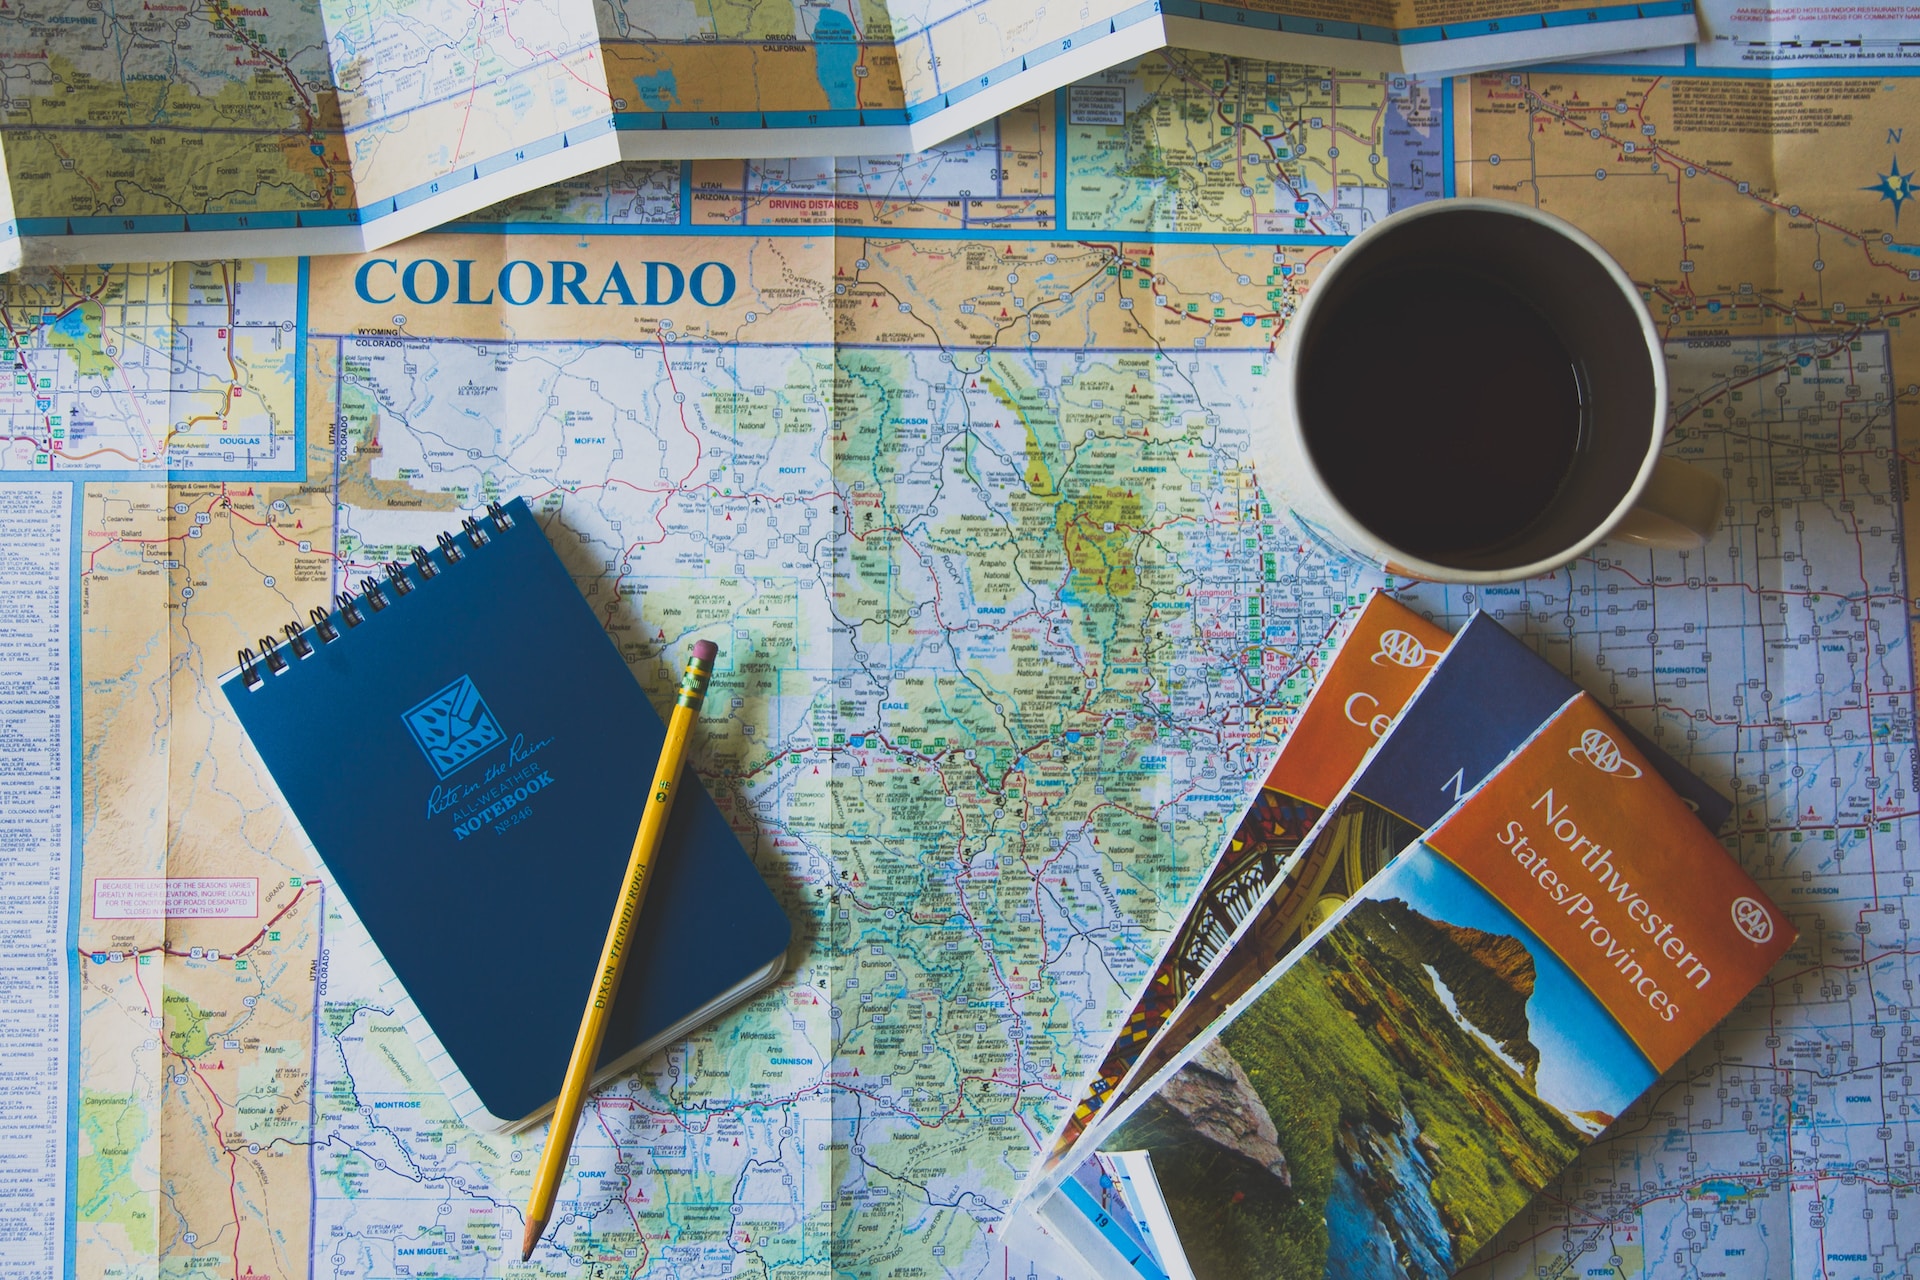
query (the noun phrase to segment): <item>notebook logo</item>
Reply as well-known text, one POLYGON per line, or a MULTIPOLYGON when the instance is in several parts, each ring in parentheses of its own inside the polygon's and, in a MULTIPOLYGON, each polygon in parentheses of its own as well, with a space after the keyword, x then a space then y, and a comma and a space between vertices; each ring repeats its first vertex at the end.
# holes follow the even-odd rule
POLYGON ((402 720, 440 779, 444 779, 505 740, 503 732, 470 678, 464 675, 403 714, 402 720))

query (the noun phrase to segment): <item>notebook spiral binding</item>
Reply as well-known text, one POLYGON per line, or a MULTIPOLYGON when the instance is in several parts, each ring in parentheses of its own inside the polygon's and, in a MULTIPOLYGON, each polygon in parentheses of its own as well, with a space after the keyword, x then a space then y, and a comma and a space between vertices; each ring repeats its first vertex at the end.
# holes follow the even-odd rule
MULTIPOLYGON (((422 546, 411 550, 412 568, 419 581, 409 574, 407 564, 397 559, 383 563, 385 584, 372 575, 361 578, 357 598, 350 589, 334 595, 334 612, 318 606, 310 608, 306 627, 297 618, 282 626, 280 639, 269 631, 252 646, 238 649, 239 671, 245 689, 262 688, 268 677, 283 674, 296 662, 312 656, 319 647, 336 642, 346 630, 362 625, 366 619, 445 571, 422 546)), ((510 530, 515 522, 499 502, 490 503, 484 520, 470 517, 463 520, 459 537, 443 532, 436 541, 447 567, 456 564, 470 552, 487 546, 494 533, 510 530)))

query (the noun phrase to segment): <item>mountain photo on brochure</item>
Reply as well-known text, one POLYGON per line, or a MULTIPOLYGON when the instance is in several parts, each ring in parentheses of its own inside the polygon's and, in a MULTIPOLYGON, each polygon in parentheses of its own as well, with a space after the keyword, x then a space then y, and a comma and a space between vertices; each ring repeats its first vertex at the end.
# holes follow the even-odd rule
POLYGON ((1795 940, 1795 931, 1593 700, 1580 694, 1433 829, 1403 852, 1165 1072, 1118 1108, 1099 1150, 1133 1171, 1145 1221, 1168 1274, 1208 1280, 1275 1275, 1438 1280, 1455 1272, 1623 1110, 1745 997, 1795 940))

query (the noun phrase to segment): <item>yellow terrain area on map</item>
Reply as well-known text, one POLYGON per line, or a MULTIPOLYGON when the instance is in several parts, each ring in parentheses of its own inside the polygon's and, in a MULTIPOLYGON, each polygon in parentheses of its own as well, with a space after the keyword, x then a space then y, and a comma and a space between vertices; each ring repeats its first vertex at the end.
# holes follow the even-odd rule
POLYGON ((148 5, 122 20, 91 11, 84 24, 74 23, 78 12, 57 0, 28 0, 8 10, 8 47, 0 56, 9 89, 0 102, 0 123, 7 130, 7 171, 18 217, 33 218, 338 209, 353 208, 356 196, 317 10, 307 5, 276 12, 272 19, 250 18, 228 6, 148 5))
POLYGON ((820 79, 818 44, 788 35, 748 40, 681 42, 608 41, 605 46, 607 78, 616 110, 634 112, 734 113, 739 112, 824 112, 830 109, 900 110, 904 103, 897 57, 889 44, 858 43, 848 61, 855 85, 851 101, 833 102, 820 79))
MULTIPOLYGON (((199 516, 218 509, 223 520, 262 514, 267 498, 246 491, 229 506, 222 486, 130 482, 86 487, 82 610, 87 678, 83 712, 91 742, 83 782, 95 831, 87 849, 86 892, 114 877, 246 877, 258 879, 258 915, 239 919, 95 920, 91 900, 82 906, 79 948, 109 961, 83 966, 77 1275, 152 1276, 158 1256, 204 1252, 260 1274, 304 1274, 311 1199, 304 1139, 309 1126, 312 1004, 316 956, 315 895, 302 889, 307 859, 263 775, 254 774, 230 718, 217 711, 207 669, 221 670, 237 636, 265 630, 293 596, 319 597, 293 543, 248 539, 244 577, 233 572, 234 545, 199 536, 199 516), (220 1238, 204 1241, 163 1205, 161 1188, 172 1203, 236 1205, 220 1238), (204 615, 186 616, 185 593, 195 586, 229 603, 213 615, 231 630, 209 630, 204 615), (265 576, 275 588, 248 591, 265 576)), ((324 522, 328 505, 319 494, 307 514, 324 522)))

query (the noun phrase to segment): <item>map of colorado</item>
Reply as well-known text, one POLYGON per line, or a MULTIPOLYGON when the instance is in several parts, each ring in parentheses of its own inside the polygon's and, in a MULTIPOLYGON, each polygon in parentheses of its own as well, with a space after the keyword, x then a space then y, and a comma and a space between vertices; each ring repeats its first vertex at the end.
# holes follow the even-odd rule
POLYGON ((1067 160, 1073 230, 1108 228, 1199 233, 1354 234, 1397 208, 1440 196, 1445 178, 1436 86, 1410 77, 1351 76, 1327 69, 1274 64, 1259 76, 1242 75, 1238 59, 1173 51, 1074 85, 1067 95, 1067 160))
MULTIPOLYGON (((73 757, 74 834, 21 857, 56 878, 71 847, 71 1003, 43 1000, 46 1043, 77 1045, 66 1073, 18 1082, 19 1101, 70 1117, 53 1174, 0 1160, 7 1188, 70 1176, 70 1216, 0 1237, 0 1258, 31 1276, 1028 1275, 1001 1244, 1008 1200, 1157 954, 1346 621, 1382 575, 1321 542, 1242 461, 1273 389, 1272 343, 1345 237, 1396 206, 1453 192, 1536 202, 1592 231, 1644 291, 1667 340, 1676 454, 1722 471, 1730 494, 1725 531, 1690 555, 1608 544, 1553 578, 1477 590, 1385 583, 1450 626, 1483 607, 1737 803, 1727 845, 1793 918, 1804 940, 1769 981, 1504 1233, 1484 1267, 1493 1276, 1899 1275, 1913 1252, 1911 924, 1917 805, 1908 418, 1920 407, 1920 281, 1903 130, 1920 117, 1920 80, 1895 76, 1804 79, 1560 69, 1438 80, 1155 54, 915 159, 627 164, 580 177, 364 256, 24 270, 0 280, 6 512, 34 504, 32 545, 9 542, 8 596, 63 620, 72 709, 42 745, 73 757), (797 927, 789 978, 594 1098, 556 1213, 555 1248, 508 1263, 539 1142, 464 1128, 426 1070, 384 967, 294 826, 213 689, 234 650, 495 498, 524 495, 658 706, 695 638, 723 650, 695 760, 797 927)), ((4 1212, 57 1214, 23 1191, 4 1212)))

